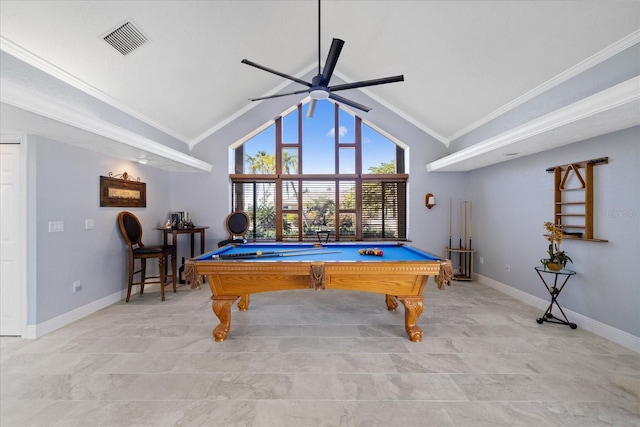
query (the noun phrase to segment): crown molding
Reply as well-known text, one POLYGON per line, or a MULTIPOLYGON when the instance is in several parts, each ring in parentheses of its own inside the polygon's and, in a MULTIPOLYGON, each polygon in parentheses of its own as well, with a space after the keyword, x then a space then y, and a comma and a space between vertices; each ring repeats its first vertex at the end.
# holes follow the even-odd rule
POLYGON ((188 155, 113 124, 88 115, 83 112, 58 103, 43 94, 30 91, 14 83, 3 80, 0 95, 0 101, 19 108, 65 124, 112 140, 152 154, 195 170, 210 172, 213 165, 188 155))
POLYGON ((535 136, 610 110, 640 100, 640 75, 617 85, 588 97, 520 126, 467 148, 430 163, 426 165, 428 171, 438 171, 458 166, 463 162, 522 141, 535 136))
POLYGON ((141 114, 102 91, 79 79, 11 41, 0 35, 0 49, 35 68, 46 73, 59 80, 129 115, 186 144, 188 140, 185 136, 141 114))
POLYGON ((582 73, 612 57, 630 47, 640 42, 640 30, 636 30, 618 41, 552 78, 533 89, 482 118, 461 129, 457 132, 447 137, 447 141, 452 141, 472 131, 521 105, 528 101, 582 73))

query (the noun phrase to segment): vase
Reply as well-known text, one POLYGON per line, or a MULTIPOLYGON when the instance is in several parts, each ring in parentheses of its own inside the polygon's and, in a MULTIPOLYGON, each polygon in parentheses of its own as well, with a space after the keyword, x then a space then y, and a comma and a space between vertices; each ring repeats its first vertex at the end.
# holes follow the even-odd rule
POLYGON ((558 263, 552 262, 548 262, 545 264, 546 268, 547 268, 552 271, 560 271, 563 267, 563 265, 558 263))

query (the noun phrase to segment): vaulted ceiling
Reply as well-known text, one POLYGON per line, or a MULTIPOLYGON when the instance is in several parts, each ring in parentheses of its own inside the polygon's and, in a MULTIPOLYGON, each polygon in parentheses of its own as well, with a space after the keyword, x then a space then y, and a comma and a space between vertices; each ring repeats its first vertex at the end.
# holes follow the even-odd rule
MULTIPOLYGON (((105 101, 192 146, 255 105, 249 98, 303 87, 279 77, 240 63, 243 57, 298 78, 316 73, 318 64, 318 5, 315 0, 295 1, 4 1, 0 1, 0 32, 3 50, 25 52, 30 59, 105 101), (103 40, 104 35, 126 22, 131 22, 147 36, 148 42, 124 56, 103 40)), ((406 81, 361 90, 445 144, 487 122, 554 78, 640 29, 640 3, 636 1, 386 1, 324 0, 321 9, 321 61, 325 59, 332 38, 341 38, 346 42, 333 75, 345 82, 404 74, 406 81)), ((290 96, 291 105, 303 99, 305 94, 290 96)), ((349 98, 349 90, 339 94, 349 98)))

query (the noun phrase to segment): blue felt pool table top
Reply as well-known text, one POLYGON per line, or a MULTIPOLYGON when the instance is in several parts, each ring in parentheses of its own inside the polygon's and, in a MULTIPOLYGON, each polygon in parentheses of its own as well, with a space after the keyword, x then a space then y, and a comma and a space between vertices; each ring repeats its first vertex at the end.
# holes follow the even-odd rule
POLYGON ((271 261, 275 262, 282 261, 341 261, 384 262, 395 261, 420 262, 439 261, 441 258, 406 244, 371 242, 359 242, 357 243, 324 243, 320 249, 317 243, 249 243, 237 245, 228 245, 212 252, 196 257, 196 261, 216 260, 233 261, 271 261), (367 255, 359 255, 359 249, 377 248, 382 251, 383 256, 367 255), (260 251, 262 255, 251 255, 237 259, 226 257, 230 255, 245 254, 255 254, 260 251), (286 252, 295 250, 304 250, 300 252, 286 252))

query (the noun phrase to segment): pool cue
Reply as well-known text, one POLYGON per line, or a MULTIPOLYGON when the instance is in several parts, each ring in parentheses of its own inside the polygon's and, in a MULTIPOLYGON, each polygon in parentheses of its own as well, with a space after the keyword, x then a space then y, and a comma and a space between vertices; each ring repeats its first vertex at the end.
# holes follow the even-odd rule
POLYGON ((472 200, 470 200, 469 203, 469 249, 471 249, 472 231, 472 200))
POLYGON ((464 236, 465 248, 466 250, 467 231, 467 202, 465 199, 464 204, 464 236))
MULTIPOLYGON (((459 249, 462 249, 462 202, 459 202, 458 216, 459 230, 459 249)), ((462 272, 462 256, 463 256, 462 252, 458 252, 459 258, 459 264, 458 269, 460 275, 462 272)))
POLYGON ((459 205, 458 214, 459 235, 459 248, 462 248, 462 205, 460 201, 459 205))
POLYGON ((243 259, 271 258, 284 257, 304 255, 321 255, 335 253, 341 253, 341 251, 324 251, 320 250, 315 253, 307 253, 303 254, 291 253, 273 253, 257 255, 258 254, 234 254, 236 255, 228 258, 222 255, 213 255, 212 259, 226 260, 243 259))
POLYGON ((450 206, 449 225, 449 249, 451 249, 452 239, 452 198, 450 198, 450 206))
POLYGON ((264 251, 251 252, 247 252, 232 254, 226 254, 214 255, 211 257, 224 258, 229 258, 249 256, 258 256, 256 257, 267 255, 282 253, 300 252, 315 251, 322 250, 322 247, 318 248, 312 247, 314 248, 307 248, 284 250, 264 251))
MULTIPOLYGON (((464 204, 464 248, 466 251, 467 247, 467 202, 465 199, 464 204)), ((464 267, 464 271, 466 274, 467 270, 467 263, 468 255, 465 251, 464 254, 464 261, 463 259, 464 267)))
MULTIPOLYGON (((472 248, 472 200, 470 200, 469 203, 469 249, 471 252, 472 248)), ((471 260, 473 255, 470 252, 469 257, 469 276, 471 276, 471 260)))

